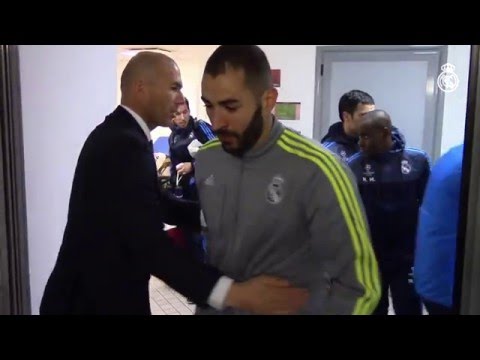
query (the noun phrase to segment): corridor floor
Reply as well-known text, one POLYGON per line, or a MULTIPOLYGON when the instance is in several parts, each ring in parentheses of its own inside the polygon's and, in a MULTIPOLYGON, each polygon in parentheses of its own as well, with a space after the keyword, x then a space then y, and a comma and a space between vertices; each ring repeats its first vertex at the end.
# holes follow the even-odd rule
POLYGON ((188 304, 187 299, 167 286, 166 284, 154 277, 151 277, 149 286, 150 294, 150 304, 152 315, 193 315, 196 305, 188 304))

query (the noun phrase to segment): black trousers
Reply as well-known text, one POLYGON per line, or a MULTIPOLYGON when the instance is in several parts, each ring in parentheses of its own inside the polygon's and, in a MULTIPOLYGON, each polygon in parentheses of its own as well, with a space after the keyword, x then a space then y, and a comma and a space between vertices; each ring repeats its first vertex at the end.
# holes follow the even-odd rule
POLYGON ((388 315, 389 301, 389 292, 390 290, 394 310, 396 315, 422 315, 422 302, 415 290, 413 282, 412 265, 411 263, 401 262, 402 263, 383 265, 383 266, 379 263, 382 287, 382 295, 378 305, 373 315, 388 315))
POLYGON ((172 173, 170 177, 170 185, 172 193, 177 196, 181 195, 180 197, 187 200, 194 201, 199 201, 198 192, 195 184, 191 184, 191 181, 194 176, 192 173, 182 176, 180 179, 178 189, 176 186, 176 173, 172 173), (177 194, 178 191, 181 194, 177 194))
POLYGON ((429 315, 455 315, 454 311, 450 308, 443 305, 439 304, 423 299, 423 302, 426 308, 429 315))

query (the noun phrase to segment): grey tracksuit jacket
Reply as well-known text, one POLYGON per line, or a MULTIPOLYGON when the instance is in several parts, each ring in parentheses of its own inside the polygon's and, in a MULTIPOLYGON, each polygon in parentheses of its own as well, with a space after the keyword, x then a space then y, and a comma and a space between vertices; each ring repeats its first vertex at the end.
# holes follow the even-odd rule
MULTIPOLYGON (((285 278, 295 285, 309 288, 310 300, 300 314, 370 314, 377 305, 381 292, 377 264, 371 245, 369 231, 364 212, 353 175, 340 159, 321 146, 274 121, 268 142, 260 148, 254 149, 238 159, 224 151, 219 141, 215 140, 205 144, 197 154, 196 179, 202 208, 207 227, 207 261, 238 282, 262 274, 274 275, 285 278)), ((245 314, 240 311, 227 308, 220 312, 209 308, 197 309, 197 314, 245 314)))

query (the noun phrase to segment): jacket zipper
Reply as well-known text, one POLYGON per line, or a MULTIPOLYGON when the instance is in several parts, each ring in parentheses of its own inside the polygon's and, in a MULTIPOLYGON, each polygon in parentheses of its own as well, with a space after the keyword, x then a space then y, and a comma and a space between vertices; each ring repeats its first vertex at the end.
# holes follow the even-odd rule
POLYGON ((240 160, 240 171, 238 184, 235 204, 233 204, 235 209, 235 214, 233 230, 234 230, 234 240, 230 248, 230 257, 232 262, 236 264, 235 260, 238 256, 237 252, 240 246, 239 233, 239 223, 240 203, 240 199, 243 180, 244 164, 243 160, 240 160))

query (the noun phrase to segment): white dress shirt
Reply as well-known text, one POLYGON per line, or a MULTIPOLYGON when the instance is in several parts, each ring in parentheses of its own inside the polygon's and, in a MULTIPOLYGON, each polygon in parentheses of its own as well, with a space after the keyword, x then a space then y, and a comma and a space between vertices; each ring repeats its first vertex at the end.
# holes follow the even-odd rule
MULTIPOLYGON (((233 280, 223 275, 217 282, 209 296, 208 301, 207 301, 210 306, 218 310, 223 310, 224 306, 225 299, 229 291, 232 284, 233 284, 233 280)), ((124 105, 120 105, 125 109, 131 114, 143 131, 147 137, 148 141, 152 141, 150 130, 145 122, 138 114, 128 107, 124 105)))

